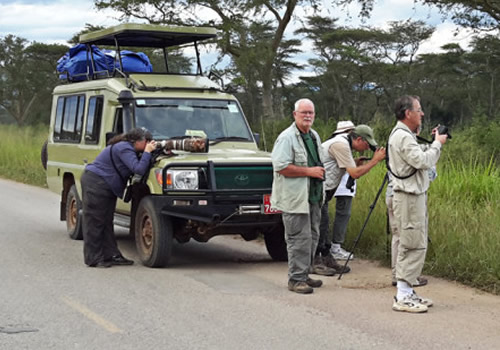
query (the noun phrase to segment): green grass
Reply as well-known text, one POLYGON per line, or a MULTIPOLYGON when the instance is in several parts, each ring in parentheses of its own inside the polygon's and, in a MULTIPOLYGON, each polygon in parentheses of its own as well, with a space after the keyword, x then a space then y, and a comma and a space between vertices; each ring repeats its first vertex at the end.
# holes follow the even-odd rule
POLYGON ((0 125, 0 177, 11 179, 16 181, 39 186, 46 187, 46 179, 45 172, 41 162, 41 148, 48 135, 48 127, 44 126, 33 126, 20 128, 14 125, 0 125))
MULTIPOLYGON (((431 240, 428 250, 424 272, 428 274, 458 281, 500 295, 500 261, 497 256, 500 249, 500 172, 493 162, 485 164, 474 161, 465 163, 446 161, 438 165, 438 178, 432 183, 428 194, 429 236, 431 240)), ((358 253, 369 258, 380 260, 389 266, 390 260, 387 252, 388 237, 386 227, 385 188, 377 203, 358 245, 358 253)), ((383 180, 386 169, 380 164, 358 181, 358 191, 353 203, 352 215, 346 241, 348 249, 352 244, 360 231, 383 180)))

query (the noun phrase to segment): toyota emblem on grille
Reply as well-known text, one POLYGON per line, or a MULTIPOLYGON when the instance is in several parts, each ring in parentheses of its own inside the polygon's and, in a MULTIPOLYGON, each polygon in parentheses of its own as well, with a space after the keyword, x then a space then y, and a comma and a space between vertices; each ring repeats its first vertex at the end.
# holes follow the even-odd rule
POLYGON ((240 174, 236 176, 235 177, 234 179, 236 184, 241 186, 246 185, 249 183, 249 177, 248 175, 240 174))

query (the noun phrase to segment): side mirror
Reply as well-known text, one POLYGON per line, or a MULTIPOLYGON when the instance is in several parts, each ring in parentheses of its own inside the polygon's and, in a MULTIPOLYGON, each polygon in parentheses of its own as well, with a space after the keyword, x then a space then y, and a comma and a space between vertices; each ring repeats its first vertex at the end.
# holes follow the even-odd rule
POLYGON ((112 138, 117 135, 115 132, 107 132, 105 136, 106 142, 106 146, 112 138))

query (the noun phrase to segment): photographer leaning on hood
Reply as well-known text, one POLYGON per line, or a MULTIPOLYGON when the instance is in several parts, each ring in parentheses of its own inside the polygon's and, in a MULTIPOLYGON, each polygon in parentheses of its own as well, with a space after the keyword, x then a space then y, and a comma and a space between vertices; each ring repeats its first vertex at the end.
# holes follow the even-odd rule
POLYGON ((118 196, 122 198, 129 177, 134 174, 144 175, 148 171, 151 158, 151 153, 156 147, 156 142, 152 140, 151 132, 141 128, 131 130, 125 134, 117 135, 110 140, 107 147, 99 154, 93 162, 87 165, 81 179, 82 188, 83 218, 84 262, 91 267, 110 267, 114 265, 130 265, 134 262, 123 257, 119 250, 114 236, 113 223, 114 213, 118 196), (139 159, 139 153, 143 154, 139 159))

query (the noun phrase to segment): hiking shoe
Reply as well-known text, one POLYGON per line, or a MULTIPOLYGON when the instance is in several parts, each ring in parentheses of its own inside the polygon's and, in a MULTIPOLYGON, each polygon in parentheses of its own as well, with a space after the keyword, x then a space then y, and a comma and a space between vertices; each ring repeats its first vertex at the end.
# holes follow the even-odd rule
POLYGON ((320 256, 316 256, 314 259, 313 264, 311 267, 311 272, 309 273, 313 274, 325 276, 334 276, 336 271, 332 268, 325 266, 320 256))
POLYGON ((334 270, 336 274, 344 273, 349 273, 351 270, 349 266, 345 266, 338 264, 335 258, 330 254, 322 258, 322 261, 325 266, 329 268, 334 270))
POLYGON ((424 286, 428 284, 428 280, 424 277, 421 276, 417 277, 417 283, 412 286, 413 287, 419 287, 424 286))
POLYGON ((431 299, 425 298, 418 296, 414 291, 413 293, 410 297, 411 299, 420 303, 421 304, 426 306, 427 307, 431 307, 433 306, 433 302, 431 299))
POLYGON ((301 281, 289 280, 288 283, 288 290, 291 291, 301 294, 308 294, 313 293, 313 288, 308 285, 305 281, 301 281))
POLYGON ((402 299, 403 300, 398 301, 396 297, 394 297, 394 301, 392 306, 392 310, 397 311, 413 313, 421 313, 426 312, 428 311, 428 307, 426 305, 422 304, 417 300, 413 299, 413 295, 409 295, 402 299))
POLYGON ((313 288, 318 288, 322 286, 323 282, 321 281, 322 280, 309 278, 305 281, 307 285, 313 288))
MULTIPOLYGON (((331 255, 337 260, 346 260, 350 257, 349 256, 351 253, 345 250, 341 247, 339 248, 335 248, 332 246, 330 250, 331 255)), ((354 259, 354 255, 351 255, 350 260, 352 260, 354 259)))

